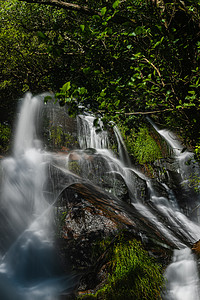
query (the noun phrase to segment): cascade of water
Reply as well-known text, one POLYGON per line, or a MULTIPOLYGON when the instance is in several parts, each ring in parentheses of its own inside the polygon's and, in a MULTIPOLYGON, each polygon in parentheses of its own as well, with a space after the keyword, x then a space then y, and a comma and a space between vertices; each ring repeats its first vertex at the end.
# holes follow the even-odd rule
POLYGON ((196 300, 200 299, 199 280, 197 266, 194 256, 189 248, 186 248, 181 250, 174 250, 173 262, 167 268, 165 274, 167 284, 166 285, 166 294, 164 295, 164 299, 169 300, 196 300))
POLYGON ((108 137, 107 132, 103 130, 103 125, 101 121, 99 121, 100 130, 97 135, 97 131, 96 129, 93 125, 94 121, 95 118, 93 116, 89 116, 79 115, 78 120, 78 125, 79 123, 78 130, 79 144, 82 149, 91 148, 101 149, 102 148, 108 148, 109 144, 109 140, 108 137))
POLYGON ((5 300, 55 300, 63 289, 67 288, 68 284, 59 269, 53 248, 52 229, 52 209, 43 193, 46 177, 46 153, 43 152, 36 131, 36 126, 42 103, 40 97, 33 97, 29 92, 24 99, 19 117, 14 147, 14 156, 3 160, 3 179, 0 208, 1 214, 0 228, 1 234, 1 249, 3 256, 0 261, 0 299, 5 300))
POLYGON ((148 120, 154 128, 158 133, 168 144, 171 148, 175 156, 175 158, 178 164, 177 165, 177 170, 180 174, 182 178, 183 181, 187 181, 191 174, 195 172, 200 173, 198 165, 194 163, 194 154, 183 147, 183 146, 174 133, 166 129, 159 129, 153 121, 149 118, 147 118, 148 120))
MULTIPOLYGON (((189 242, 193 243, 199 239, 200 228, 199 225, 189 220, 185 215, 181 213, 178 207, 175 196, 172 203, 172 201, 170 201, 170 197, 169 196, 169 200, 165 197, 156 194, 152 186, 150 181, 148 181, 148 186, 150 193, 150 200, 159 212, 159 214, 164 216, 168 221, 168 225, 169 223, 171 227, 176 228, 176 232, 182 236, 187 241, 191 241, 189 242)), ((171 192, 167 186, 167 190, 171 195, 171 192)))
POLYGON ((124 164, 124 165, 131 166, 131 162, 125 145, 120 132, 117 126, 116 125, 113 127, 117 142, 118 146, 118 150, 120 159, 124 164))
MULTIPOLYGON (((99 148, 97 153, 103 157, 109 167, 104 168, 110 176, 118 174, 122 177, 128 189, 132 204, 140 214, 149 220, 164 236, 181 250, 176 250, 174 253, 174 262, 167 268, 166 277, 168 281, 167 291, 167 300, 177 300, 181 299, 188 300, 194 299, 198 300, 199 296, 197 286, 199 282, 198 273, 196 272, 197 266, 195 259, 191 253, 188 256, 188 251, 190 251, 179 239, 193 243, 199 239, 200 227, 196 224, 188 219, 185 215, 180 212, 175 196, 165 183, 163 186, 168 194, 168 200, 166 197, 156 194, 151 184, 151 181, 138 171, 132 168, 128 168, 120 161, 116 158, 110 150, 99 148), (150 193, 150 201, 156 210, 158 216, 145 205, 138 200, 135 191, 137 187, 134 183, 136 181, 132 174, 136 174, 141 178, 145 180, 150 193), (162 215, 166 221, 166 226, 159 220, 162 215), (180 264, 182 278, 177 270, 177 265, 179 268, 180 264), (194 289, 191 295, 190 299, 190 294, 193 287, 194 289), (186 294, 181 298, 182 293, 186 294), (192 281, 191 278, 191 274, 193 274, 192 281), (189 274, 186 273, 188 269, 189 274)), ((178 157, 180 166, 179 171, 183 173, 184 160, 190 156, 190 152, 182 153, 183 146, 167 131, 163 130, 158 132, 165 137, 175 152, 176 157, 178 157)), ((118 147, 120 148, 122 139, 118 130, 117 131, 117 137, 118 147)), ((92 138, 97 138, 94 134, 92 138)))
MULTIPOLYGON (((129 168, 125 166, 123 162, 116 158, 114 154, 111 150, 101 148, 96 150, 95 154, 95 158, 88 160, 81 160, 81 169, 85 171, 80 175, 88 180, 88 174, 90 174, 91 169, 98 173, 92 176, 91 180, 96 184, 101 184, 101 182, 107 182, 112 181, 112 193, 116 194, 116 188, 115 186, 119 187, 119 184, 114 184, 117 180, 117 175, 122 178, 128 190, 129 196, 132 204, 140 215, 144 216, 165 236, 175 245, 179 248, 183 247, 185 245, 178 239, 180 238, 175 237, 170 228, 171 226, 179 228, 181 223, 175 221, 176 215, 173 219, 173 209, 170 205, 169 200, 162 197, 165 201, 165 205, 161 206, 161 196, 160 198, 153 195, 152 196, 153 190, 151 187, 151 198, 156 205, 158 211, 165 211, 165 216, 169 217, 168 210, 171 210, 172 217, 168 219, 170 224, 166 227, 150 209, 144 204, 140 201, 137 193, 138 189, 138 183, 137 178, 139 177, 146 182, 150 190, 150 184, 148 179, 139 171, 129 167, 129 168), (100 181, 99 179, 107 174, 109 176, 100 181), (99 160, 100 158, 101 164, 100 168, 96 168, 100 165, 99 160), (95 167, 92 167, 92 164, 95 164, 95 167)), ((119 149, 120 147, 122 138, 118 129, 118 136, 117 141, 120 142, 119 149)), ((85 136, 84 130, 89 127, 84 124, 84 128, 78 130, 85 136)), ((191 240, 193 242, 197 241, 196 232, 199 228, 195 229, 195 237, 191 240)), ((93 134, 92 139, 98 139, 97 134, 93 134)), ((190 235, 185 234, 189 240, 190 235)), ((93 145, 97 142, 92 141, 93 145)), ((86 117, 85 122, 89 119, 86 117)), ((180 213, 177 211, 177 215, 180 213)), ((89 120, 91 123, 91 118, 89 120)), ((126 150, 124 147, 124 151, 126 150)))
POLYGON ((40 142, 37 137, 37 127, 40 122, 40 118, 39 117, 41 110, 42 101, 39 101, 39 97, 34 97, 29 93, 28 92, 26 96, 23 100, 23 105, 21 108, 20 114, 20 118, 18 124, 16 128, 15 138, 14 149, 14 155, 17 156, 24 153, 26 150, 31 149, 39 148, 41 147, 40 142))

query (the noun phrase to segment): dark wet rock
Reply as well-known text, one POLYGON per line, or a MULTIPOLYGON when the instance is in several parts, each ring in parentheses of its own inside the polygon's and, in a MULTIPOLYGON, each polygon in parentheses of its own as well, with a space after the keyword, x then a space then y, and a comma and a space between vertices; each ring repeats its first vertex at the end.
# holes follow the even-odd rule
POLYGON ((194 244, 192 247, 192 251, 198 256, 199 259, 200 257, 200 240, 199 240, 195 243, 194 244))
POLYGON ((190 178, 183 180, 182 175, 179 171, 178 161, 171 158, 165 158, 167 159, 162 159, 155 162, 154 165, 155 180, 152 181, 156 192, 160 193, 159 194, 169 198, 170 196, 168 191, 172 191, 180 210, 187 216, 194 221, 198 221, 198 212, 197 208, 199 203, 199 193, 192 188, 190 184, 190 178), (164 184, 169 188, 165 190, 160 186, 164 186, 164 184))
POLYGON ((56 221, 58 230, 57 245, 64 268, 69 271, 69 266, 75 273, 80 275, 80 281, 77 290, 95 289, 103 284, 107 277, 107 267, 104 253, 97 257, 95 249, 100 241, 110 239, 110 247, 112 247, 113 243, 119 236, 122 232, 127 235, 130 239, 135 238, 141 241, 148 249, 150 254, 164 264, 167 262, 166 257, 170 257, 169 252, 174 246, 167 241, 149 221, 135 211, 134 207, 108 193, 104 192, 97 187, 87 183, 74 183, 64 190, 60 195, 56 203, 56 221))
POLYGON ((131 184, 134 185, 133 191, 134 189, 134 194, 132 196, 135 201, 133 202, 138 202, 145 203, 148 198, 148 190, 146 181, 139 176, 133 171, 132 170, 132 175, 131 184))

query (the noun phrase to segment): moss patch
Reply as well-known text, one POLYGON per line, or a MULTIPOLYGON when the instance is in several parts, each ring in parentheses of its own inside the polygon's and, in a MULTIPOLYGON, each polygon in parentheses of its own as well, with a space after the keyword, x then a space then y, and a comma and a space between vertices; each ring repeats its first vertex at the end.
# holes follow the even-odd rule
POLYGON ((143 125, 143 127, 139 128, 137 132, 133 127, 132 129, 127 131, 126 128, 121 125, 120 128, 123 137, 126 144, 128 153, 130 154, 133 159, 133 160, 142 165, 151 163, 158 159, 162 158, 163 156, 162 149, 163 145, 160 144, 160 141, 151 130, 149 130, 147 126, 143 125))
POLYGON ((144 300, 161 299, 160 293, 164 283, 161 266, 155 262, 143 248, 141 243, 136 240, 125 241, 123 237, 110 249, 112 253, 111 259, 109 263, 110 265, 106 284, 94 294, 80 295, 78 299, 87 299, 122 300, 124 299, 129 300, 137 299, 144 300))
POLYGON ((163 157, 161 151, 156 142, 149 133, 148 129, 144 127, 145 128, 141 128, 133 144, 133 148, 132 150, 135 157, 140 164, 143 164, 148 162, 152 162, 163 157))

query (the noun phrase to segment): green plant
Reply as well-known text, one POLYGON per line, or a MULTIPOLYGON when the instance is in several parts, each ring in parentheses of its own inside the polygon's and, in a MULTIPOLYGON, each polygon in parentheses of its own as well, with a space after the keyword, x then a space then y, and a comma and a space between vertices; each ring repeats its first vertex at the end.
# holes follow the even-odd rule
POLYGON ((81 296, 80 299, 124 300, 139 300, 137 299, 144 300, 161 299, 160 293, 163 287, 164 283, 161 266, 154 261, 143 248, 141 243, 136 240, 132 240, 126 241, 122 236, 114 246, 112 250, 112 254, 110 262, 110 271, 108 277, 107 283, 99 290, 94 295, 90 295, 92 294, 81 296))

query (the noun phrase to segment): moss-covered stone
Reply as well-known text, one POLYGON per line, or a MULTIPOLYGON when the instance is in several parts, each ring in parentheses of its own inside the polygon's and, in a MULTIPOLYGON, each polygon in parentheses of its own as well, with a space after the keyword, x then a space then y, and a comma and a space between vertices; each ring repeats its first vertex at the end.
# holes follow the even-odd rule
MULTIPOLYGON (((80 295, 77 299, 84 299, 121 300, 125 299, 128 300, 132 300, 145 299, 143 300, 161 299, 161 291, 164 284, 164 280, 161 266, 157 263, 149 256, 148 252, 144 250, 141 243, 135 239, 126 241, 122 235, 113 246, 107 252, 109 259, 107 263, 108 267, 108 276, 105 285, 99 289, 96 293, 88 293, 84 295, 80 295)), ((99 243, 99 249, 105 250, 105 244, 99 243)))

